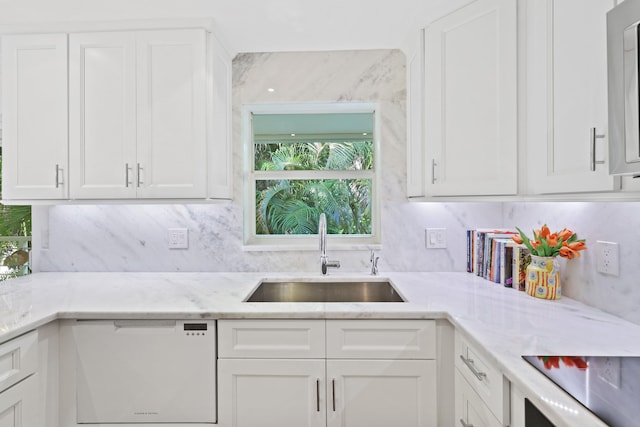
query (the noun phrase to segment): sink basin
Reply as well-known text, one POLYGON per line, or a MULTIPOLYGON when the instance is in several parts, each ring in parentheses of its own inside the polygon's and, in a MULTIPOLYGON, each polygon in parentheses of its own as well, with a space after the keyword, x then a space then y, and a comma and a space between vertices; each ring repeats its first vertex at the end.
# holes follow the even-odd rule
POLYGON ((382 280, 378 281, 262 281, 246 300, 246 302, 406 302, 389 281, 382 280))

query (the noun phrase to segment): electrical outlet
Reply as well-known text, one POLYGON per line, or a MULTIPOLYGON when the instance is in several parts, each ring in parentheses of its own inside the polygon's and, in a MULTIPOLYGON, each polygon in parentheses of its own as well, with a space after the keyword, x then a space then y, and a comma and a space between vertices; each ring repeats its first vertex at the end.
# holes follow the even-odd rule
POLYGON ((446 233, 446 228, 426 228, 425 231, 426 248, 430 249, 435 248, 447 248, 446 233))
POLYGON ((599 357, 597 358, 592 358, 589 363, 589 366, 593 368, 595 373, 599 379, 618 389, 620 388, 621 380, 621 365, 620 358, 616 357, 599 357))
POLYGON ((604 241, 596 241, 596 263, 597 271, 601 273, 615 276, 619 276, 619 248, 617 243, 604 241))
POLYGON ((168 249, 188 249, 188 229, 184 228, 169 228, 168 231, 168 249))

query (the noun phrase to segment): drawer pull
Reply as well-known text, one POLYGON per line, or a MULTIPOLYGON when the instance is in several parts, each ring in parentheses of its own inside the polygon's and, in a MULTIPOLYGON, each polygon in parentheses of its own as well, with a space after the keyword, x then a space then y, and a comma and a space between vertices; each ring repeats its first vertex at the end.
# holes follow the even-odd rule
POLYGON ((320 412, 320 381, 318 378, 316 381, 316 400, 317 412, 320 412))
POLYGON ((472 359, 465 358, 463 355, 460 355, 460 358, 476 377, 479 381, 483 381, 486 377, 486 373, 478 371, 476 368, 472 359))
POLYGON ((474 427, 473 424, 470 424, 466 423, 462 418, 459 420, 462 426, 465 427, 474 427))

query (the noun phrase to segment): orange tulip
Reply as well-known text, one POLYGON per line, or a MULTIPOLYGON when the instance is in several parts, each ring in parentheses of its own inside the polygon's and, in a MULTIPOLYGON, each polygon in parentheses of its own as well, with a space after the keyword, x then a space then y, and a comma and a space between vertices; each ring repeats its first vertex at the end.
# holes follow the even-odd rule
POLYGON ((558 242, 557 235, 553 234, 547 238, 547 242, 550 247, 554 247, 558 246, 559 240, 558 242))
POLYGON ((560 256, 570 259, 572 259, 576 257, 580 257, 580 253, 572 249, 568 246, 562 246, 559 252, 560 256))
POLYGON ((540 245, 540 241, 538 240, 534 240, 536 241, 531 241, 531 245, 533 249, 535 249, 540 245))
POLYGON ((568 245, 569 248, 575 251, 578 251, 587 249, 585 242, 581 241, 577 241, 569 244, 568 245))
POLYGON ((545 225, 543 225, 540 231, 539 236, 539 237, 543 238, 547 238, 550 234, 550 229, 545 225))
POLYGON ((563 242, 566 242, 574 233, 571 231, 565 228, 559 232, 558 235, 562 238, 563 242))
POLYGON ((520 235, 513 235, 512 238, 513 241, 518 244, 523 244, 523 240, 520 235))

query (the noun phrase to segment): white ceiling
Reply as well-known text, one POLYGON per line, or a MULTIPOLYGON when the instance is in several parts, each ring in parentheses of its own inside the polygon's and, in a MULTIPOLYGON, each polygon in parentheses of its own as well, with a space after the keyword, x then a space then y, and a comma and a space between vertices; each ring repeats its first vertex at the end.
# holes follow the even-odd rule
POLYGON ((0 32, 17 26, 41 23, 182 18, 212 18, 218 33, 230 53, 249 52, 341 50, 402 48, 416 30, 471 0, 187 0, 0 0, 0 32))

